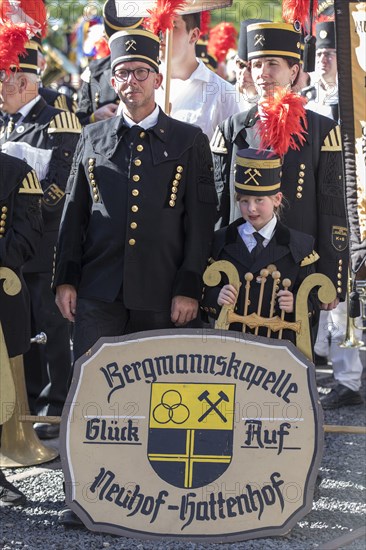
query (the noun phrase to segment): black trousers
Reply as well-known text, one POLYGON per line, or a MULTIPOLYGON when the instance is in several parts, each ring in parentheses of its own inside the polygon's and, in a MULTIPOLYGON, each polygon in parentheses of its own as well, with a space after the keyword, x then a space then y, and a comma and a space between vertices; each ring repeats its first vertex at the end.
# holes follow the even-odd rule
POLYGON ((78 298, 76 312, 73 340, 74 361, 82 355, 101 337, 118 336, 140 331, 173 328, 175 327, 170 318, 171 314, 170 310, 158 312, 130 310, 126 309, 122 301, 117 299, 114 303, 108 303, 96 300, 78 298))
POLYGON ((24 277, 29 291, 31 302, 31 323, 32 337, 42 331, 47 334, 47 345, 32 344, 30 349, 24 356, 24 364, 26 383, 30 408, 33 413, 44 415, 60 415, 68 392, 68 381, 71 371, 70 323, 62 317, 55 303, 55 297, 51 289, 51 273, 25 273, 24 277))

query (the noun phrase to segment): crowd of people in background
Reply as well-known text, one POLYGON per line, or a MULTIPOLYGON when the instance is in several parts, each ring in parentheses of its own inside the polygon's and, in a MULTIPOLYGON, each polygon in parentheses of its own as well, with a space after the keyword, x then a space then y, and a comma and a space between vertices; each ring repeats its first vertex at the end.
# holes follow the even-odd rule
MULTIPOLYGON (((257 20, 242 21, 236 49, 227 48, 227 64, 217 63, 201 33, 201 13, 174 15, 168 114, 164 112, 166 85, 162 75, 167 54, 166 42, 144 26, 142 18, 119 18, 114 0, 106 0, 103 10, 103 32, 90 31, 85 48, 94 53, 78 78, 69 75, 45 88, 41 81, 47 65, 40 34, 28 41, 15 71, 0 65, 0 111, 1 188, 0 266, 13 268, 22 278, 24 287, 23 306, 29 319, 25 343, 13 347, 11 318, 2 314, 9 306, 9 297, 0 296, 1 321, 10 357, 23 354, 30 411, 38 416, 61 415, 72 373, 72 364, 102 336, 117 336, 137 331, 164 328, 210 326, 224 304, 242 303, 244 297, 228 284, 203 292, 202 275, 209 260, 227 259, 240 268, 241 277, 248 271, 258 273, 269 264, 280 265, 282 273, 291 273, 292 286, 278 293, 277 308, 293 315, 298 286, 309 273, 318 272, 330 276, 338 295, 331 304, 322 304, 313 296, 309 313, 313 327, 316 365, 332 362, 336 384, 320 399, 324 409, 361 404, 362 363, 359 349, 343 349, 338 346, 345 334, 349 255, 337 88, 336 42, 334 20, 321 21, 316 26, 316 70, 309 75, 303 68, 301 32, 291 24, 257 20), (262 147, 267 105, 275 91, 291 102, 303 97, 306 105, 296 137, 297 148, 269 143, 262 147), (30 337, 42 331, 47 332, 47 346, 29 345, 30 337), (255 169, 258 175, 249 181, 248 174, 255 169), (275 155, 262 153, 270 148, 275 155)), ((25 500, 17 489, 0 477, 0 505, 21 505, 25 500)), ((47 439, 59 436, 59 425, 40 421, 34 426, 39 438, 47 439)), ((67 509, 62 521, 66 525, 79 524, 74 514, 67 509)), ((253 311, 259 298, 253 297, 253 311)))

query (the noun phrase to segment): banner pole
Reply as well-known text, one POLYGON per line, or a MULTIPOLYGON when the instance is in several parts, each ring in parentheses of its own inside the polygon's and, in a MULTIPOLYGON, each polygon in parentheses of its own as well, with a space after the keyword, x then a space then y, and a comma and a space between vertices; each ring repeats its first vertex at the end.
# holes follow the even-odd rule
POLYGON ((171 70, 172 55, 173 39, 173 31, 168 29, 167 28, 166 35, 165 63, 164 78, 164 112, 168 115, 170 115, 171 106, 170 105, 170 92, 171 70))

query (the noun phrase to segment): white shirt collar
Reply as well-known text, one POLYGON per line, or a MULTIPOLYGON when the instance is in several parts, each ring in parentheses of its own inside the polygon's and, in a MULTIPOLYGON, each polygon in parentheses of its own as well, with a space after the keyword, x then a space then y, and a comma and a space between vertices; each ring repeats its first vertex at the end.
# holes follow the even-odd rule
POLYGON ((206 69, 208 69, 207 68, 201 59, 196 58, 196 59, 198 63, 198 67, 193 72, 188 80, 192 81, 195 80, 200 80, 205 82, 209 82, 209 74, 206 69))
POLYGON ((121 113, 124 121, 127 126, 131 128, 132 126, 137 125, 146 130, 153 127, 157 125, 159 113, 159 107, 155 104, 155 108, 152 113, 145 118, 137 124, 131 119, 123 112, 121 113))
MULTIPOLYGON (((274 215, 270 221, 263 227, 257 232, 262 235, 267 242, 272 238, 277 222, 277 217, 274 215)), ((242 235, 251 236, 257 231, 252 225, 249 221, 248 221, 238 227, 239 234, 242 235)))
POLYGON ((27 116, 34 106, 41 98, 40 94, 39 96, 38 94, 37 96, 19 109, 18 113, 21 114, 21 119, 19 119, 18 123, 27 116))

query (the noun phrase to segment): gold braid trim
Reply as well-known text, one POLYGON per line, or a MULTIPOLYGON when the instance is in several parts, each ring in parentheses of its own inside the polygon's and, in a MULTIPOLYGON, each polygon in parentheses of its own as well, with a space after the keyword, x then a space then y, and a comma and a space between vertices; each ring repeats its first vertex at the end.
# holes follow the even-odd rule
POLYGON ((302 260, 300 266, 302 267, 313 264, 314 263, 319 260, 320 257, 317 252, 313 250, 313 252, 302 260))
POLYGON ((51 121, 48 127, 47 133, 61 133, 65 132, 70 133, 81 133, 81 126, 79 121, 77 117, 72 113, 66 111, 56 115, 51 121))
POLYGON ((35 171, 31 170, 27 174, 23 180, 18 192, 24 194, 34 194, 43 195, 43 191, 40 184, 37 176, 35 171))

